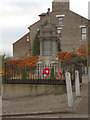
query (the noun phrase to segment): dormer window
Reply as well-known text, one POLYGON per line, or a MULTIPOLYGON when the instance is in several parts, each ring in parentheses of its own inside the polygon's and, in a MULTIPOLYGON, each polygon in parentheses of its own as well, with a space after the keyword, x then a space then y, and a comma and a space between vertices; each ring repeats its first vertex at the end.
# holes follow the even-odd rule
POLYGON ((27 41, 29 41, 29 36, 27 36, 27 41))

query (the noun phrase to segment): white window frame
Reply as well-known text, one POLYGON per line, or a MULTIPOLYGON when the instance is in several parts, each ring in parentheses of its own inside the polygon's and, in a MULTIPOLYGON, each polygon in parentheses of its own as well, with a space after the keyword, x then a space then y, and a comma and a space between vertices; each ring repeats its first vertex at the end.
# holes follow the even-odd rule
POLYGON ((85 26, 81 28, 81 40, 87 40, 87 29, 85 26), (83 33, 82 30, 84 27, 86 30, 86 32, 83 33), (84 34, 86 37, 86 39, 83 39, 84 34))
POLYGON ((61 39, 62 37, 62 27, 58 27, 57 30, 58 36, 59 34, 61 39), (61 33, 58 33, 58 30, 61 30, 61 33))

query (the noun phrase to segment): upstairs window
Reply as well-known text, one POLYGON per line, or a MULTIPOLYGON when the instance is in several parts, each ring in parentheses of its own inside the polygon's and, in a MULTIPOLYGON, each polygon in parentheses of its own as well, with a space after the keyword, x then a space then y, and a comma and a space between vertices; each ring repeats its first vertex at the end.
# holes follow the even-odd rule
POLYGON ((63 25, 63 17, 58 17, 58 25, 63 25))
POLYGON ((86 27, 82 27, 84 28, 81 28, 81 34, 82 40, 86 40, 87 38, 87 36, 86 27))
POLYGON ((27 55, 28 58, 30 56, 28 52, 27 55))
POLYGON ((29 36, 27 36, 27 41, 29 41, 29 36))
POLYGON ((57 29, 57 32, 59 36, 60 39, 61 37, 61 35, 62 29, 57 29))

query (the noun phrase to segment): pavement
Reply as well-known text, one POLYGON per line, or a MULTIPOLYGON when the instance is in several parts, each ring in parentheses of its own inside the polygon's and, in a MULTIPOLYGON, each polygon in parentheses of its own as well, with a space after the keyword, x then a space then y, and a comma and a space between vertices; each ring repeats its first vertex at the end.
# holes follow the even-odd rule
POLYGON ((70 117, 77 118, 81 117, 85 118, 88 117, 88 77, 89 76, 85 75, 83 77, 83 83, 81 85, 81 95, 80 97, 76 97, 76 95, 74 91, 73 94, 74 102, 72 108, 69 108, 68 106, 67 99, 67 95, 66 93, 61 95, 44 95, 33 97, 21 98, 17 99, 3 100, 2 103, 2 111, 3 117, 18 117, 29 118, 41 117, 48 118, 66 118, 70 117))

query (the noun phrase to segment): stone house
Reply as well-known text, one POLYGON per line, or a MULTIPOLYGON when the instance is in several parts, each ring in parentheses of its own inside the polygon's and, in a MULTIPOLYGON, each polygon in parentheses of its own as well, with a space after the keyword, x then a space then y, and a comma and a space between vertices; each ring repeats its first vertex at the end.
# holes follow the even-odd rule
POLYGON ((27 57, 31 55, 30 52, 30 34, 28 31, 28 33, 24 35, 24 36, 14 43, 13 44, 13 59, 17 59, 27 57))
MULTIPOLYGON (((52 11, 51 13, 49 8, 47 12, 48 13, 43 13, 39 15, 40 19, 40 20, 28 27, 30 35, 30 45, 31 51, 29 52, 32 52, 32 47, 35 36, 37 32, 41 27, 43 25, 47 22, 48 22, 49 15, 48 14, 50 11, 50 19, 51 23, 54 27, 55 24, 57 27, 57 32, 59 36, 61 44, 61 47, 62 51, 68 51, 77 50, 79 48, 81 44, 86 44, 87 42, 87 31, 88 19, 87 19, 72 11, 71 11, 69 7, 70 7, 70 2, 67 0, 53 0, 52 3, 52 11)), ((13 50, 14 52, 14 57, 18 55, 19 56, 21 55, 17 54, 20 52, 20 44, 23 44, 23 41, 21 37, 21 43, 17 41, 17 42, 13 44, 14 48, 13 50), (19 48, 17 49, 17 45, 19 48), (17 51, 16 53, 16 49, 17 51)), ((26 50, 24 47, 22 54, 23 55, 27 54, 27 50, 28 48, 29 50, 28 45, 26 50)))

